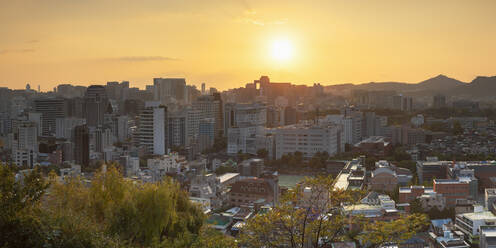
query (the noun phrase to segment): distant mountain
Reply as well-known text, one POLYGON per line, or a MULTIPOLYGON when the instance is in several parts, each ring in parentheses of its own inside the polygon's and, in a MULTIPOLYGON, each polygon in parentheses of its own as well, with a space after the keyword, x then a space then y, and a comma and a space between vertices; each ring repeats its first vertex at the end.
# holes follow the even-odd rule
POLYGON ((416 85, 419 91, 420 90, 441 91, 443 91, 453 89, 460 86, 464 86, 467 84, 465 83, 460 81, 446 76, 441 74, 433 78, 428 79, 417 84, 416 85))
POLYGON ((376 83, 374 82, 359 85, 355 85, 356 89, 375 90, 392 90, 404 93, 412 92, 427 91, 444 91, 453 89, 460 86, 466 85, 466 83, 457 80, 452 78, 447 77, 443 75, 439 75, 437 76, 418 83, 389 82, 376 83))
POLYGON ((394 91, 408 95, 417 96, 431 96, 440 93, 446 95, 455 95, 460 96, 481 98, 482 97, 496 97, 496 76, 490 77, 480 76, 476 78, 471 82, 467 83, 442 75, 437 76, 418 83, 392 82, 373 82, 361 84, 346 84, 326 86, 326 91, 333 92, 341 95, 348 94, 353 90, 384 91, 394 91))
POLYGON ((451 94, 463 96, 478 97, 496 97, 496 76, 489 77, 483 76, 478 76, 471 82, 461 87, 456 88, 451 94))

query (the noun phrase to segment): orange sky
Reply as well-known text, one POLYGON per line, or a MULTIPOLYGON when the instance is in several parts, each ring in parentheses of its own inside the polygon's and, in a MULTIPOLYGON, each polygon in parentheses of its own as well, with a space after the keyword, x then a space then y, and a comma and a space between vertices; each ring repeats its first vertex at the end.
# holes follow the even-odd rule
POLYGON ((205 81, 208 87, 223 89, 241 86, 263 75, 269 75, 272 80, 311 84, 318 82, 326 84, 378 81, 397 81, 416 82, 441 74, 469 82, 477 75, 496 75, 496 14, 496 0, 415 0, 375 0, 269 1, 191 0, 174 1, 162 0, 14 0, 0 0, 0 86, 23 88, 28 81, 33 87, 41 85, 42 90, 48 90, 60 83, 71 83, 81 85, 102 84, 108 81, 129 80, 133 86, 143 87, 152 83, 152 77, 186 77, 187 83, 198 85, 205 81), (288 40, 293 46, 293 56, 288 61, 277 61, 270 56, 270 48, 273 40, 288 40))

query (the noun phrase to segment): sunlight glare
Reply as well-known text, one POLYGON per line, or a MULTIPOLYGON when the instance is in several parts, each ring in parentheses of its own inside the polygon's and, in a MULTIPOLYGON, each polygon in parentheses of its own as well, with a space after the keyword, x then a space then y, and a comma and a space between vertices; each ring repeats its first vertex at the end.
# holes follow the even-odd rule
POLYGON ((287 61, 292 58, 293 53, 293 49, 292 45, 290 41, 286 39, 279 39, 281 40, 277 40, 273 41, 271 48, 271 53, 273 58, 278 61, 287 61))

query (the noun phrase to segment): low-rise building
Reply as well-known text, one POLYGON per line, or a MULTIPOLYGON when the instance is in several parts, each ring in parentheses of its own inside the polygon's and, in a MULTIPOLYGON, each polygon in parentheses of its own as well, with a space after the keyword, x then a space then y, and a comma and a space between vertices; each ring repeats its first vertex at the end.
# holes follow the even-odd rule
POLYGON ((388 161, 382 160, 375 163, 375 170, 371 172, 371 175, 369 183, 369 189, 375 191, 385 191, 390 192, 396 190, 398 183, 398 177, 392 165, 390 165, 388 161))
POLYGON ((446 200, 446 207, 455 207, 459 200, 463 201, 469 199, 470 195, 470 191, 469 182, 465 181, 450 179, 433 179, 433 191, 437 193, 442 195, 446 200))
MULTIPOLYGON (((347 215, 356 216, 362 216, 366 218, 371 221, 385 221, 394 220, 400 217, 401 211, 396 208, 395 201, 386 195, 377 195, 377 202, 370 199, 364 200, 363 198, 361 203, 354 205, 344 206, 343 209, 347 215)), ((371 198, 370 194, 367 198, 371 198)))
POLYGON ((147 165, 150 170, 153 171, 162 176, 166 174, 167 173, 175 173, 179 172, 181 168, 186 167, 186 162, 185 158, 181 156, 176 153, 171 153, 167 155, 158 156, 154 158, 151 158, 147 160, 147 165))
POLYGON ((496 226, 481 226, 480 228, 480 232, 479 247, 484 248, 496 248, 496 226))
POLYGON ((471 247, 463 240, 463 234, 459 231, 454 230, 453 221, 450 219, 434 219, 436 220, 431 220, 431 224, 429 230, 429 247, 438 248, 466 248, 471 247))
POLYGON ((493 205, 496 200, 496 188, 486 188, 485 191, 485 199, 484 197, 485 206, 489 211, 493 211, 494 209, 493 205))
POLYGON ((246 179, 241 179, 231 185, 231 190, 229 193, 229 203, 235 206, 248 205, 252 205, 255 201, 263 199, 267 203, 274 205, 277 203, 278 188, 277 183, 273 182, 269 179, 263 178, 244 178, 246 179))
POLYGON ((319 125, 307 123, 299 123, 301 124, 292 125, 276 128, 275 127, 276 145, 276 159, 280 159, 284 155, 290 154, 298 151, 302 153, 304 158, 311 158, 318 152, 326 152, 332 156, 344 152, 344 134, 342 125, 326 124, 319 124, 319 125))
POLYGON ((338 175, 334 183, 334 189, 363 189, 365 185, 366 179, 366 169, 363 164, 364 164, 365 156, 358 158, 354 159, 348 162, 343 169, 338 175))
POLYGON ((381 157, 388 156, 391 154, 392 150, 392 145, 388 138, 381 136, 372 136, 368 138, 361 141, 357 143, 353 146, 353 152, 364 154, 368 156, 374 156, 381 157))
POLYGON ((225 234, 229 229, 233 222, 233 220, 231 216, 227 216, 220 214, 212 214, 207 218, 206 223, 211 227, 225 234))
POLYGON ((455 224, 456 228, 460 231, 463 232, 467 240, 472 244, 474 240, 480 233, 480 226, 496 225, 496 216, 492 212, 488 211, 484 211, 481 206, 474 208, 474 213, 468 213, 460 214, 456 215, 455 224))
POLYGON ((414 185, 413 185, 409 187, 403 187, 399 188, 399 202, 402 203, 409 203, 412 201, 425 194, 434 193, 433 188, 429 187, 414 185))

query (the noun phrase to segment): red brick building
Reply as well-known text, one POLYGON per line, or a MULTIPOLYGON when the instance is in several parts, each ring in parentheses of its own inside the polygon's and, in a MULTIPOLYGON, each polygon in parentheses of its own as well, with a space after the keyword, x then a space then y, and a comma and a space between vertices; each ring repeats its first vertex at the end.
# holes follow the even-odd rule
POLYGON ((433 189, 436 193, 441 194, 446 198, 446 207, 455 207, 457 200, 462 200, 466 201, 470 196, 470 187, 468 182, 464 181, 449 179, 433 179, 433 189))
POLYGON ((417 186, 415 185, 413 186, 401 188, 399 190, 399 203, 409 203, 425 193, 433 192, 433 188, 426 187, 422 186, 417 186))
POLYGON ((463 181, 451 179, 433 179, 433 188, 430 188, 422 186, 411 186, 408 188, 399 188, 399 203, 409 203, 412 201, 425 194, 435 193, 443 196, 446 200, 446 207, 455 207, 458 201, 465 201, 470 198, 470 185, 467 181, 463 181))

